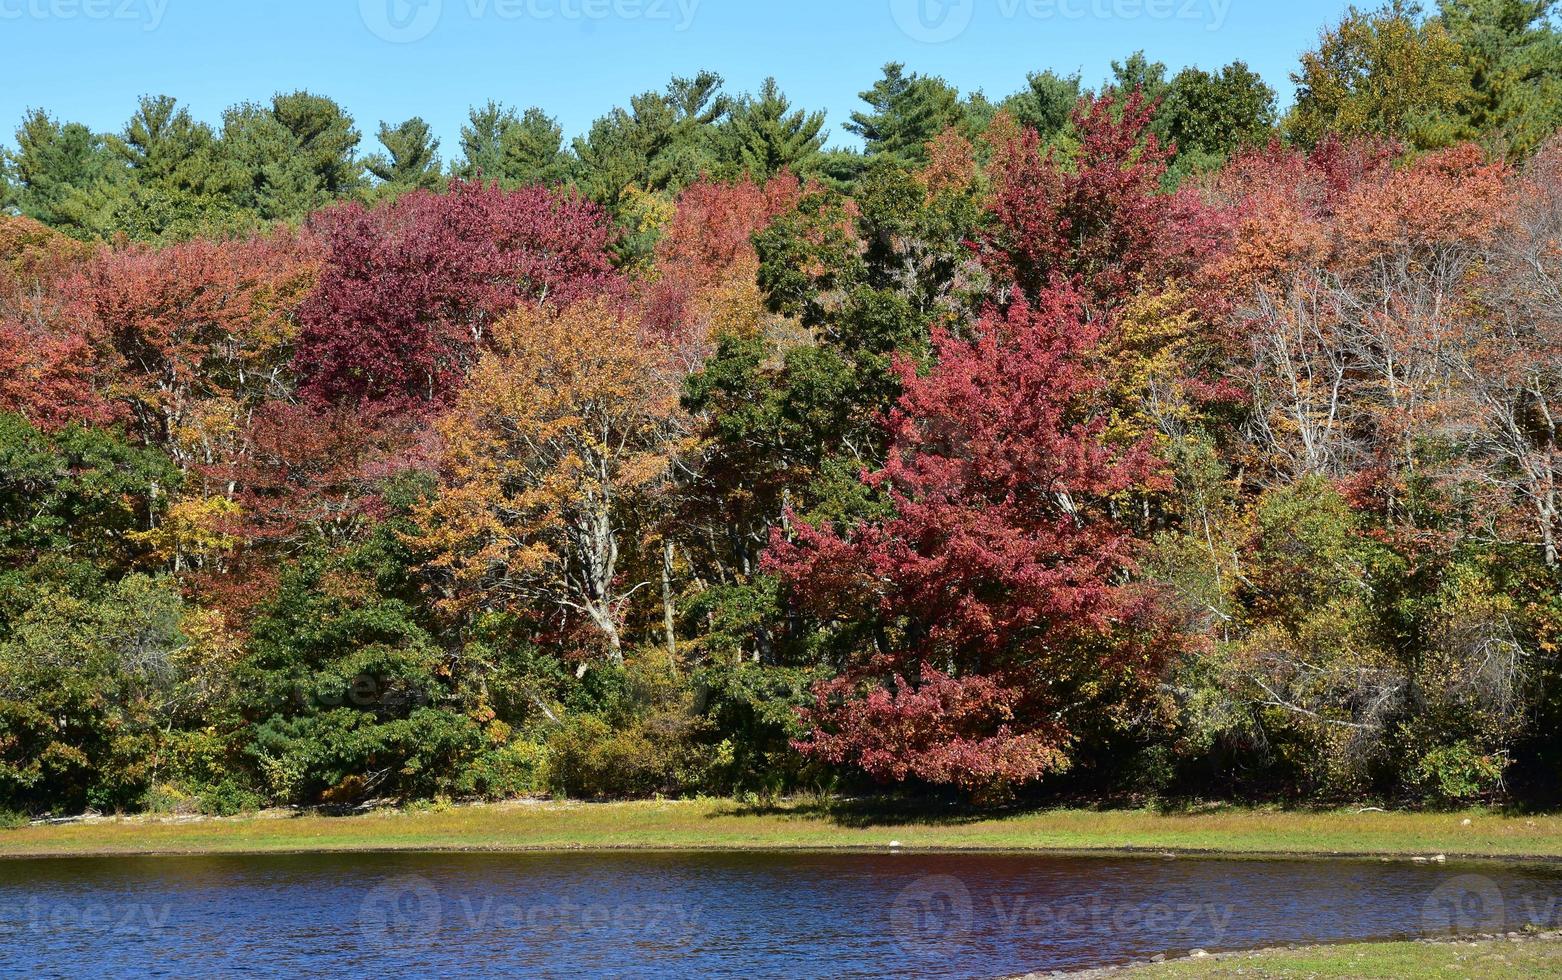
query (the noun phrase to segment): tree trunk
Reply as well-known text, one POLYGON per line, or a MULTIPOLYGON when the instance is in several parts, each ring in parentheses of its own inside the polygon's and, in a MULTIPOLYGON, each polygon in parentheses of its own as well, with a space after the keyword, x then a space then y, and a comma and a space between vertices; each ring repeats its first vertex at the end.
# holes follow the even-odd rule
POLYGON ((665 635, 669 655, 676 661, 678 651, 677 642, 672 578, 673 574, 674 544, 671 539, 663 539, 662 583, 665 635))

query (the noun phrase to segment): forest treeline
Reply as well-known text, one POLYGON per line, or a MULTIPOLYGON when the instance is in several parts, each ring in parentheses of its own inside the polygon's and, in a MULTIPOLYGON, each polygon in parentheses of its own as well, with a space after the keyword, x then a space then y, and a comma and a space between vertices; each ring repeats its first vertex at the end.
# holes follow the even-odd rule
POLYGON ((1546 802, 1562 765, 1562 45, 1548 0, 1448 0, 1430 14, 1403 3, 1346 14, 1301 61, 1291 108, 1243 64, 1176 72, 1135 54, 1098 87, 1047 71, 1001 101, 890 64, 847 124, 862 150, 827 148, 824 114, 793 107, 775 84, 734 97, 708 72, 635 97, 570 144, 542 109, 476 108, 449 164, 421 119, 382 125, 372 154, 341 106, 305 91, 233 108, 213 127, 166 98, 148 98, 114 135, 31 112, 6 157, 0 236, 0 808, 29 813, 465 798, 779 792, 879 787, 992 802, 1038 794, 1325 800, 1546 802))

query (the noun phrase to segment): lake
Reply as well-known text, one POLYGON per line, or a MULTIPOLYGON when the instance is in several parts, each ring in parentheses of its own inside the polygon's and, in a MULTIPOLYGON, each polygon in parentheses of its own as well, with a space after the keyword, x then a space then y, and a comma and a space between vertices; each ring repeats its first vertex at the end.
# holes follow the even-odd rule
POLYGON ((612 853, 313 855, 0 860, 0 975, 94 974, 291 976, 320 974, 602 976, 999 977, 1032 971, 1092 967, 1176 952, 1499 930, 1558 924, 1562 868, 1512 865, 1039 856, 1018 854, 820 853, 612 853))

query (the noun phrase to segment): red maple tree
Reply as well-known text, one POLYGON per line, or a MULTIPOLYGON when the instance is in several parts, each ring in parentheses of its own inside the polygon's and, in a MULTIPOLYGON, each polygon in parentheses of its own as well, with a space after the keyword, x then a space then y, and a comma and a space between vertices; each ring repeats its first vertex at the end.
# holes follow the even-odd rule
POLYGON ((415 192, 372 210, 354 202, 317 215, 314 225, 324 241, 325 261, 319 286, 301 310, 303 327, 295 363, 306 396, 318 403, 381 403, 400 408, 444 404, 474 360, 493 321, 523 302, 569 304, 577 299, 624 290, 607 252, 614 231, 604 211, 584 199, 538 187, 510 191, 481 183, 456 181, 446 193, 415 192))
POLYGON ((1030 781, 1066 765, 1070 731, 1068 692, 1105 677, 1153 676, 1168 647, 1156 626, 1155 605, 1128 583, 1134 542, 1113 513, 1113 500, 1136 488, 1161 484, 1160 466, 1146 444, 1112 445, 1104 438, 1103 373, 1090 364, 1105 325, 1086 318, 1082 296, 1066 287, 1043 292, 1036 307, 1015 303, 1006 314, 989 313, 968 341, 941 332, 934 341, 938 364, 926 377, 901 364, 905 393, 888 421, 892 443, 886 468, 868 478, 893 501, 893 516, 846 535, 801 524, 790 541, 777 533, 766 564, 786 582, 797 606, 826 622, 846 622, 870 610, 883 625, 872 649, 856 650, 840 678, 819 687, 804 751, 834 762, 850 762, 883 779, 915 778, 972 789, 1030 781))
POLYGON ((980 243, 982 259, 998 282, 1010 283, 1027 296, 1068 282, 1080 289, 1090 308, 1116 309, 1136 288, 1161 289, 1168 280, 1189 278, 1222 241, 1222 225, 1192 190, 1163 194, 1159 187, 1176 147, 1162 146, 1148 128, 1157 105, 1137 90, 1121 99, 1111 94, 1081 100, 1072 117, 1081 142, 1072 160, 1062 160, 1054 148, 1043 152, 1036 131, 998 132, 989 174, 993 187, 990 209, 994 225, 980 243))

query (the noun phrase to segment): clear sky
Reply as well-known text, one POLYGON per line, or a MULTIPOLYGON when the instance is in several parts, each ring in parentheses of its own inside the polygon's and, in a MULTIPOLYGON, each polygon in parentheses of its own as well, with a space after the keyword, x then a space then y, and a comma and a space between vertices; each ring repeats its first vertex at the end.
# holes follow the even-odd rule
POLYGON ((216 122, 225 106, 303 87, 334 97, 355 116, 369 149, 379 122, 421 115, 437 130, 446 159, 457 154, 457 136, 469 106, 492 98, 520 107, 541 105, 573 136, 634 93, 661 86, 669 76, 708 68, 724 75, 732 92, 751 90, 772 73, 796 105, 827 109, 836 143, 850 143, 838 129, 885 62, 894 60, 996 98, 1022 87, 1027 72, 1049 68, 1099 83, 1114 60, 1141 49, 1175 69, 1191 64, 1212 68, 1242 58, 1290 100, 1289 73, 1323 26, 1339 19, 1345 0, 800 0, 774 3, 749 0, 0 0, 0 36, 5 54, 0 72, 0 123, 6 139, 30 106, 103 130, 119 130, 141 94, 173 94, 199 117, 216 122))

